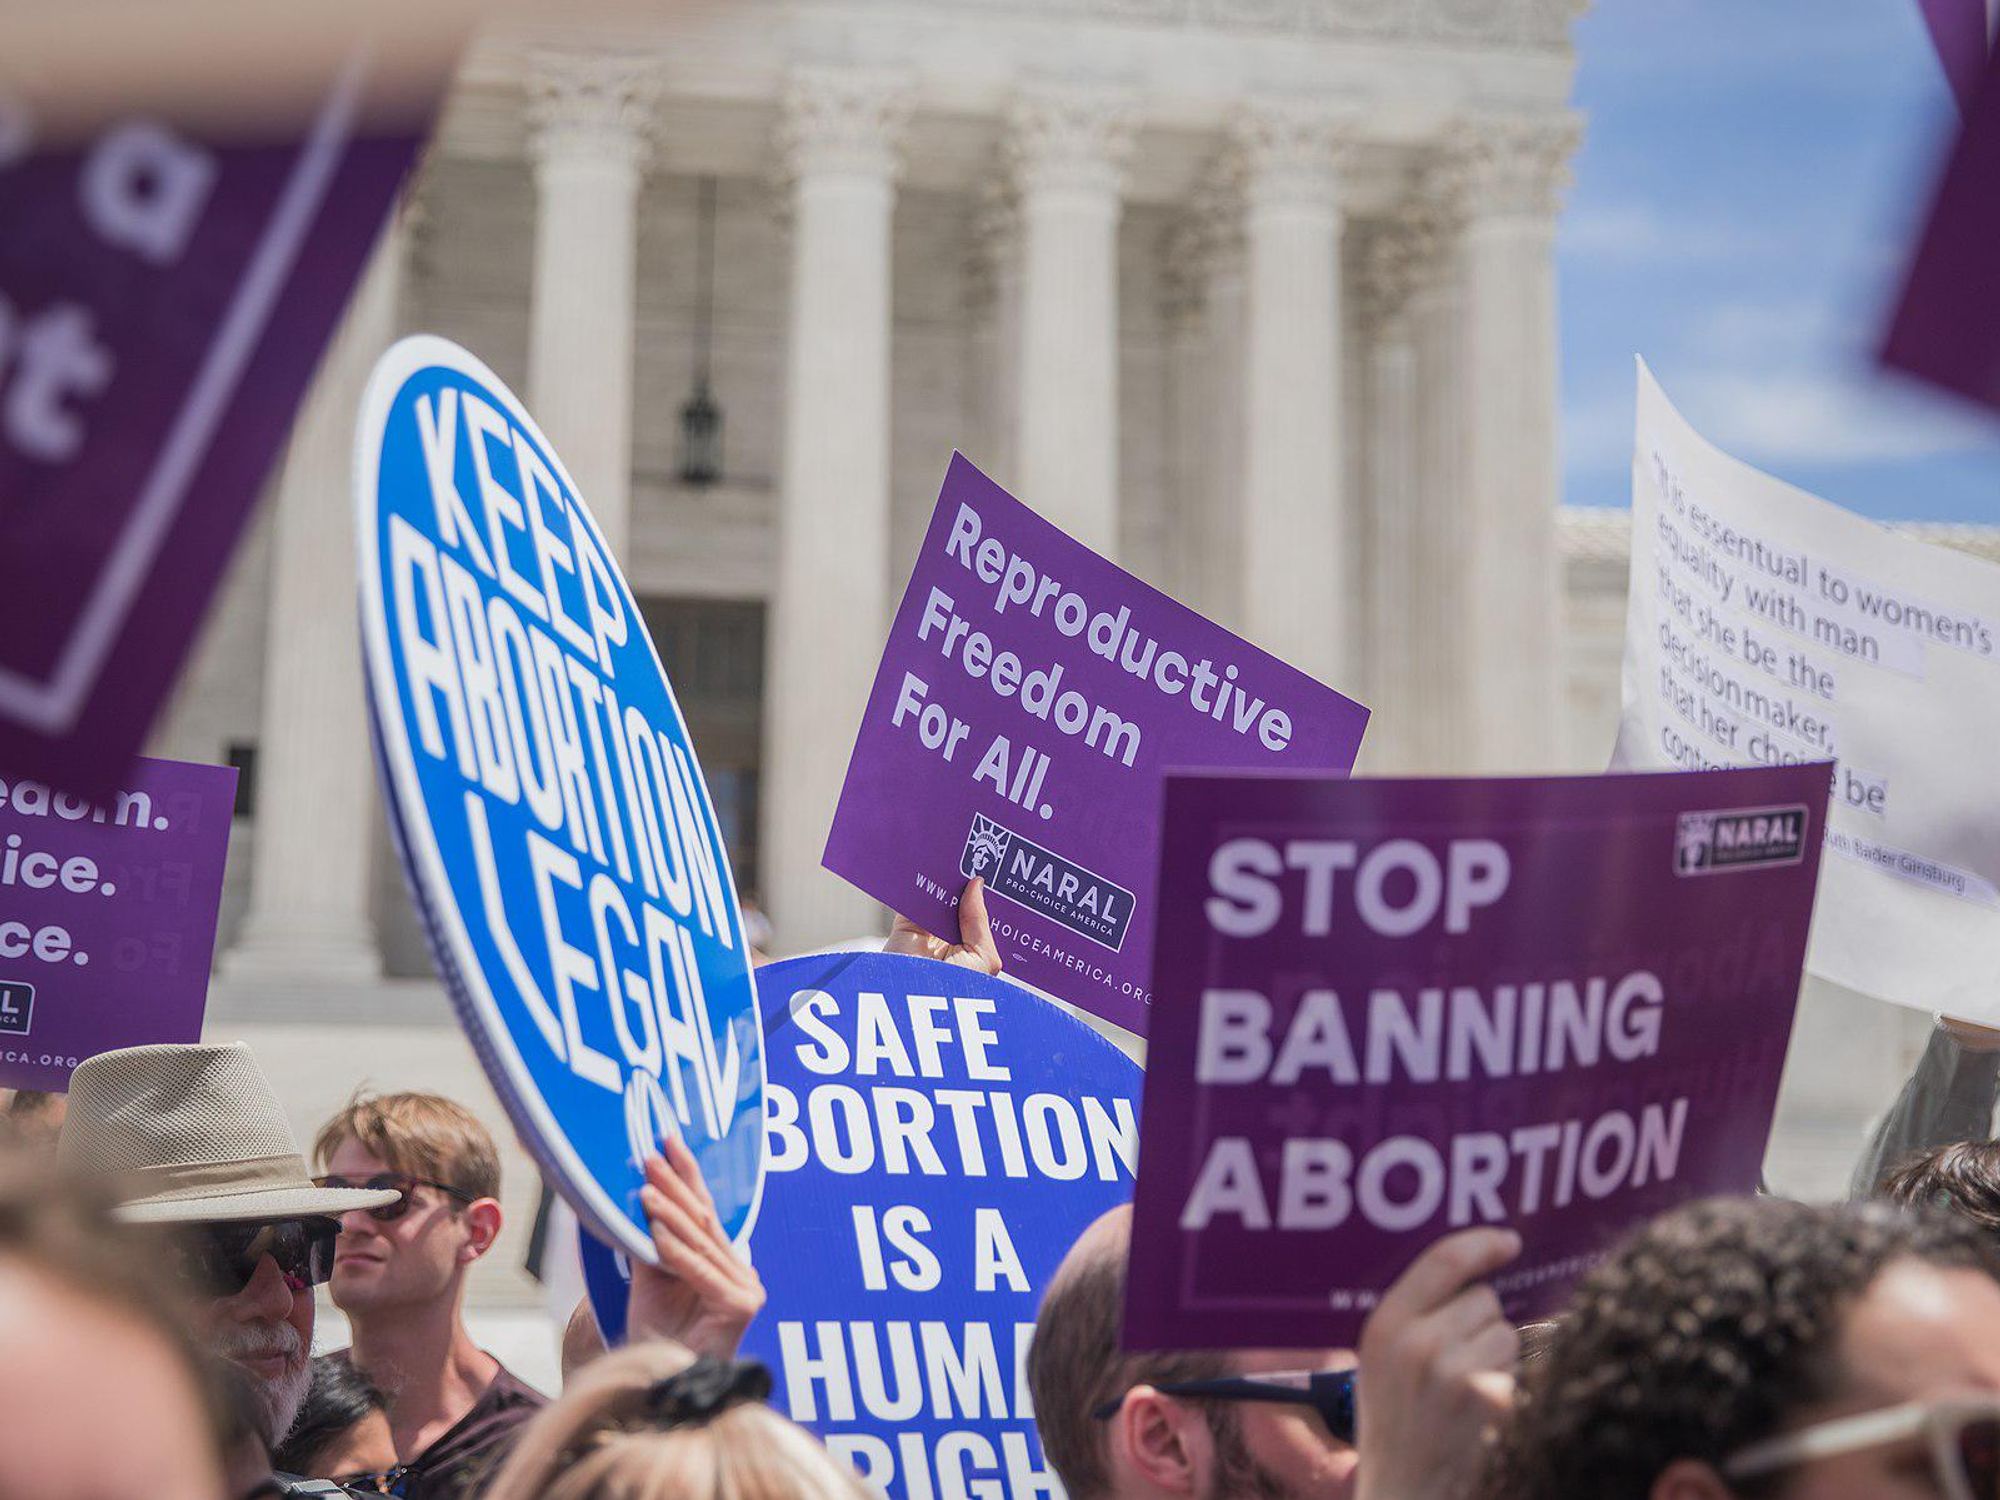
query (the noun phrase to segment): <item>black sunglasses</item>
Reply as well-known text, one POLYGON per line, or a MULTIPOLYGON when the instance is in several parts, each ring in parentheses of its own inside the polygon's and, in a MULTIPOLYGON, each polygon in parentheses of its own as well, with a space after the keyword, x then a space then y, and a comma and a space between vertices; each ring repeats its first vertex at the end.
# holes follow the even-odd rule
POLYGON ((249 1284, 264 1256, 270 1256, 294 1293, 329 1280, 339 1226, 333 1219, 313 1217, 264 1222, 201 1224, 187 1228, 174 1237, 181 1275, 187 1282, 211 1296, 226 1297, 238 1294, 249 1284))
POLYGON ((394 1201, 365 1211, 378 1222, 392 1222, 402 1217, 413 1205, 411 1190, 418 1186, 432 1187, 465 1204, 476 1201, 473 1195, 443 1182, 396 1172, 384 1172, 362 1179, 336 1175, 323 1175, 313 1179, 315 1185, 322 1188, 349 1190, 394 1191, 400 1195, 394 1201))
MULTIPOLYGON (((1203 1379, 1158 1384, 1153 1388, 1166 1395, 1216 1400, 1273 1402, 1311 1407, 1320 1417, 1333 1439, 1352 1447, 1356 1438, 1356 1371, 1352 1368, 1339 1371, 1272 1372, 1256 1376, 1203 1379)), ((1124 1394, 1094 1409, 1093 1419, 1108 1420, 1117 1414, 1125 1399, 1124 1394)))
POLYGON ((395 1496, 398 1492, 397 1488, 411 1471, 412 1465, 399 1463, 383 1471, 369 1471, 338 1476, 331 1482, 345 1489, 362 1493, 395 1496))

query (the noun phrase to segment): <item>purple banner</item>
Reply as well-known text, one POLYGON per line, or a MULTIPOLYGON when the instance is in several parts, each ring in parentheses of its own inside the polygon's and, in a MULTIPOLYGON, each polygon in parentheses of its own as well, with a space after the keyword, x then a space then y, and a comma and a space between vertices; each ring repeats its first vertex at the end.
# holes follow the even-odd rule
POLYGON ((932 932, 957 933, 956 900, 968 878, 982 876, 1006 973, 1138 1033, 1148 1030, 1161 775, 1171 766, 1345 772, 1352 767, 1369 711, 1184 607, 1076 542, 954 454, 871 693, 825 851, 824 865, 932 932))
POLYGON ((1988 0, 1918 0, 1918 5, 1962 114, 1969 111, 1985 70, 1988 53, 1988 0))
POLYGON ((1379 1295, 1426 1244, 1470 1224, 1505 1223, 1523 1234, 1524 1253, 1495 1283, 1511 1319, 1543 1314, 1615 1235, 1690 1197, 1755 1188, 1793 1020, 1820 856, 1830 767, 1812 766, 1566 779, 1348 782, 1321 778, 1168 777, 1157 959, 1160 1019, 1151 1037, 1124 1339, 1128 1347, 1350 1347, 1379 1295))
POLYGON ((77 1062, 99 1052, 130 1045, 198 1041, 209 979, 237 774, 233 768, 141 758, 133 763, 122 788, 99 803, 26 779, 0 778, 0 1086, 63 1091, 77 1062))
POLYGON ((1883 362, 2000 411, 2000 259, 1993 252, 2000 239, 2000 129, 2000 50, 1981 61, 1984 84, 1964 107, 1965 119, 1937 191, 1882 350, 1883 362))
POLYGON ((35 150, 35 121, 15 114, 0 120, 0 514, 0 768, 97 794, 119 785, 190 643, 264 477, 419 143, 419 127, 374 122, 365 56, 357 54, 290 131, 253 140, 221 137, 146 115, 116 119, 84 141, 35 150))

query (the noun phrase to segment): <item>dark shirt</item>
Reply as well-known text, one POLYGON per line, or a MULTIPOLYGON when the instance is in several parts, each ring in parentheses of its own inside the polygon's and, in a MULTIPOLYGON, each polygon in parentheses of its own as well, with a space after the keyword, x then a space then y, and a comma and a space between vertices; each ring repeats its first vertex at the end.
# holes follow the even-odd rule
POLYGON ((548 1404, 548 1399, 502 1367, 469 1411, 412 1462, 399 1492, 408 1500, 469 1500, 481 1490, 506 1457, 522 1426, 548 1404))
MULTIPOLYGON (((502 1367, 466 1414, 412 1461, 393 1492, 408 1500, 473 1500, 505 1459, 522 1426, 548 1404, 549 1399, 502 1367)), ((348 1358, 348 1350, 334 1357, 348 1358)))

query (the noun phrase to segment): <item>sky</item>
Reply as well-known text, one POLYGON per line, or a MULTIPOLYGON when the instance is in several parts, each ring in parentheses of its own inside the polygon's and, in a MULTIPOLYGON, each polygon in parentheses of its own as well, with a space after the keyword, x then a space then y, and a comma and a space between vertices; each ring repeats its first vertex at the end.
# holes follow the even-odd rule
POLYGON ((1957 117, 1915 0, 1597 0, 1574 28, 1579 63, 1575 97, 1586 127, 1558 237, 1566 504, 1629 505, 1635 353, 1645 356, 1673 403, 1715 445, 1790 482, 1874 518, 2000 522, 2000 417, 1876 367, 1873 354, 1957 117))

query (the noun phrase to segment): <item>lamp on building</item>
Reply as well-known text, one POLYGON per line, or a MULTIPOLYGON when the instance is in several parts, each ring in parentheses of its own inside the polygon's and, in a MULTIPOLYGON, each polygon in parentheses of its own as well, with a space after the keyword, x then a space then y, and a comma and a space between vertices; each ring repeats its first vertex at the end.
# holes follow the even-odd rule
POLYGON ((697 237, 697 316, 692 396, 680 408, 681 446, 680 481, 687 486, 704 487, 718 483, 722 475, 722 412, 709 390, 712 319, 716 180, 705 176, 699 182, 697 237))

